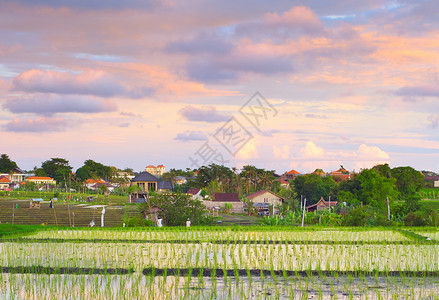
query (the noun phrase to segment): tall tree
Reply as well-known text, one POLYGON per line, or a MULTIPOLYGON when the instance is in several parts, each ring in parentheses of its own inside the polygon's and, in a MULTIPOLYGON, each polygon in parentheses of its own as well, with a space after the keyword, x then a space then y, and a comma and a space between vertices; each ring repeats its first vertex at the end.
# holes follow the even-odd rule
POLYGON ((6 154, 1 154, 0 159, 0 173, 10 173, 14 168, 18 168, 17 164, 14 161, 10 160, 9 156, 6 154))
POLYGON ((43 162, 41 166, 41 168, 47 175, 48 176, 53 178, 58 182, 65 182, 68 180, 71 173, 72 168, 69 164, 69 161, 65 159, 61 158, 51 158, 51 159, 43 162))
POLYGON ((100 163, 96 162, 92 160, 86 160, 83 166, 78 169, 76 173, 79 173, 78 176, 81 180, 85 180, 90 178, 94 178, 96 179, 100 178, 108 180, 111 180, 117 170, 116 168, 110 166, 106 166, 100 163))
POLYGON ((406 201, 406 208, 407 212, 415 211, 419 208, 419 204, 420 196, 418 192, 424 185, 424 176, 418 171, 412 168, 413 167, 396 167, 391 170, 392 177, 396 179, 396 186, 400 194, 400 199, 406 201))

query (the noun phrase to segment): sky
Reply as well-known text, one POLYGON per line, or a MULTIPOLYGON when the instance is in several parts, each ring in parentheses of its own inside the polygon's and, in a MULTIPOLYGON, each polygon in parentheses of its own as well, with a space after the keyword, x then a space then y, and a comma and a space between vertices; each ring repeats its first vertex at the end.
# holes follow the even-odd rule
POLYGON ((0 153, 5 153, 23 169, 28 170, 53 157, 66 158, 76 170, 88 159, 123 169, 128 167, 140 172, 148 165, 164 164, 167 168, 195 168, 215 162, 238 168, 248 164, 282 173, 293 169, 305 174, 319 168, 329 172, 342 166, 355 171, 388 162, 392 167, 409 165, 419 170, 439 171, 439 5, 433 0, 296 1, 228 0, 219 1, 97 0, 13 0, 0 0, 0 153))

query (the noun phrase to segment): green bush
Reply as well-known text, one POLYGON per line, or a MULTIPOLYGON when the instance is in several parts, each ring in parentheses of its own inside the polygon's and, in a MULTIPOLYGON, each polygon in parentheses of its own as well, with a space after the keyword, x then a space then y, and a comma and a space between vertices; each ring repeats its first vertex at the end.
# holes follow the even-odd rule
POLYGON ((427 221, 424 216, 424 215, 421 211, 417 211, 415 212, 410 212, 405 219, 404 222, 406 226, 425 226, 427 225, 427 221))
POLYGON ((342 223, 342 225, 347 226, 363 226, 366 224, 366 220, 367 216, 366 207, 359 207, 353 209, 349 212, 343 216, 342 223))
POLYGON ((153 221, 149 219, 144 219, 142 215, 140 215, 126 219, 126 223, 125 221, 127 227, 146 227, 153 226, 155 225, 153 221))

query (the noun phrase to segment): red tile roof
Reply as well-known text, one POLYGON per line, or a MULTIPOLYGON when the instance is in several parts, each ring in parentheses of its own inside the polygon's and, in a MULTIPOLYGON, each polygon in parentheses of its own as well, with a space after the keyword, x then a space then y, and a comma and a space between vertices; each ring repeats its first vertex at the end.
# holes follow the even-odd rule
POLYGON ((195 195, 201 190, 198 188, 189 188, 189 191, 188 189, 187 194, 195 195))
POLYGON ((26 180, 53 180, 52 178, 48 177, 47 177, 31 176, 29 177, 27 177, 26 180))
POLYGON ((11 183, 11 182, 6 176, 2 176, 1 178, 0 176, 0 183, 11 183))
POLYGON ((106 182, 101 179, 88 179, 84 182, 87 184, 103 183, 104 183, 106 182))
POLYGON ((277 179, 279 180, 281 184, 288 184, 290 183, 286 181, 281 179, 277 179))
POLYGON ((149 165, 145 168, 157 168, 153 165, 149 165))
POLYGON ((164 168, 164 165, 158 165, 157 168, 164 168))
POLYGON ((239 193, 214 193, 213 196, 214 201, 221 202, 240 202, 240 200, 238 194, 239 193))
POLYGON ((286 173, 287 174, 301 174, 297 171, 295 170, 291 170, 286 173))

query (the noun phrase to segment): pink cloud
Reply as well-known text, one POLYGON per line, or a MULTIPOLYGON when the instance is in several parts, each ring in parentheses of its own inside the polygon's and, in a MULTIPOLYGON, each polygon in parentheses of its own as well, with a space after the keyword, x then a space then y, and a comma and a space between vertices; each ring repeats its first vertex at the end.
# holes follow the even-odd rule
POLYGON ((216 108, 211 106, 207 107, 197 108, 190 105, 187 106, 180 110, 181 115, 187 120, 189 121, 202 122, 221 122, 226 121, 229 117, 222 115, 217 112, 216 108))
POLYGON ((68 127, 68 122, 62 118, 53 118, 39 117, 41 118, 23 120, 19 119, 15 119, 4 125, 4 130, 12 132, 46 132, 63 131, 68 127))
POLYGON ((272 26, 286 26, 294 28, 301 28, 307 31, 318 31, 323 29, 323 25, 318 17, 310 8, 302 6, 296 6, 285 12, 281 15, 274 13, 267 13, 264 17, 264 21, 267 25, 272 26))
POLYGON ((3 108, 8 110, 13 113, 32 113, 44 115, 51 115, 57 113, 94 113, 109 112, 117 110, 117 105, 107 99, 95 98, 88 96, 45 94, 37 94, 26 97, 15 97, 8 100, 2 105, 3 108))
POLYGON ((78 74, 73 74, 66 72, 60 72, 51 70, 47 71, 33 69, 22 73, 13 79, 13 83, 14 89, 27 92, 54 93, 63 94, 70 94, 93 95, 105 97, 109 97, 124 93, 124 88, 113 78, 108 74, 102 71, 96 71, 88 70, 78 74))

